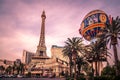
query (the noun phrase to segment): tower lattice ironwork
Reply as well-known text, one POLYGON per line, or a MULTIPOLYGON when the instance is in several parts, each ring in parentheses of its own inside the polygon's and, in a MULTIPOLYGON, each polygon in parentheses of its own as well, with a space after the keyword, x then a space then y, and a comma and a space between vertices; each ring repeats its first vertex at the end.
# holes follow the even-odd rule
POLYGON ((46 51, 45 38, 45 21, 46 17, 45 12, 44 10, 41 16, 42 20, 41 26, 41 30, 39 43, 37 47, 37 51, 36 52, 37 56, 46 56, 46 51))

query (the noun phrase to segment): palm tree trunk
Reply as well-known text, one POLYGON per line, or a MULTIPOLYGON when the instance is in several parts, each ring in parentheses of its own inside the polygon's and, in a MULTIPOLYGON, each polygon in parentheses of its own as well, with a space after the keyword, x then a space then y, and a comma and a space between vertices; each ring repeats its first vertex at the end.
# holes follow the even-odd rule
POLYGON ((92 73, 94 77, 94 70, 93 66, 94 62, 90 63, 92 64, 92 73))
POLYGON ((101 73, 103 69, 103 64, 101 60, 100 65, 100 69, 101 67, 100 73, 100 77, 101 75, 101 73))
POLYGON ((69 62, 70 60, 69 64, 70 62, 70 78, 72 75, 72 55, 69 56, 69 62))
POLYGON ((116 76, 119 76, 120 74, 118 63, 119 59, 118 61, 117 49, 115 43, 113 46, 114 56, 116 68, 116 76))
POLYGON ((80 75, 81 67, 79 64, 77 68, 78 70, 78 74, 76 75, 80 75))
POLYGON ((74 60, 75 64, 75 68, 73 69, 75 69, 75 73, 74 80, 76 80, 77 77, 76 72, 76 59, 74 60))
POLYGON ((100 61, 98 61, 98 71, 97 69, 98 73, 98 77, 99 76, 100 68, 100 61))
POLYGON ((102 66, 100 65, 102 65, 102 61, 98 61, 98 76, 102 75, 101 74, 101 70, 102 66))
POLYGON ((72 75, 72 61, 70 59, 70 78, 72 75))
POLYGON ((76 80, 77 75, 76 74, 76 58, 77 56, 74 51, 73 55, 74 67, 74 80, 76 80))
POLYGON ((95 73, 97 77, 98 75, 98 65, 96 60, 95 62, 95 73))
POLYGON ((71 76, 72 73, 72 67, 70 63, 70 78, 72 75, 71 76))

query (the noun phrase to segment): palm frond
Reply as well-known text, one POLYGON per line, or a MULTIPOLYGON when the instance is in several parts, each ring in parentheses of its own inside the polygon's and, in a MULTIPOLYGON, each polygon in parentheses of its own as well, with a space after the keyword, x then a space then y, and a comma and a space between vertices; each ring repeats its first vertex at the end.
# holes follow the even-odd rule
POLYGON ((109 38, 106 40, 106 44, 108 44, 110 42, 111 38, 109 38))

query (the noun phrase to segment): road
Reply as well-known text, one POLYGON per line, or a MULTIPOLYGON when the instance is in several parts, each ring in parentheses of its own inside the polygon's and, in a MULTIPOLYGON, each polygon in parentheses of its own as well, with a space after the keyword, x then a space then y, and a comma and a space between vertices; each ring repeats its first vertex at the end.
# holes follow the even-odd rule
POLYGON ((65 80, 65 78, 0 78, 0 80, 65 80))

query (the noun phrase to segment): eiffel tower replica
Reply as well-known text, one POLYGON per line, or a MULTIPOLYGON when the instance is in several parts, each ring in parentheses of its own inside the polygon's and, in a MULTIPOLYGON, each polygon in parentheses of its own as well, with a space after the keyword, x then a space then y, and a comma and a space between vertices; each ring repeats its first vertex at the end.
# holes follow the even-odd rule
POLYGON ((45 11, 43 11, 41 16, 42 20, 41 26, 41 30, 39 43, 37 47, 36 53, 32 58, 31 62, 34 64, 39 63, 40 64, 44 64, 46 59, 50 59, 49 58, 46 54, 46 50, 45 39, 45 20, 46 18, 45 11))

